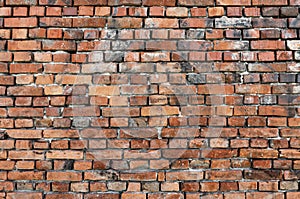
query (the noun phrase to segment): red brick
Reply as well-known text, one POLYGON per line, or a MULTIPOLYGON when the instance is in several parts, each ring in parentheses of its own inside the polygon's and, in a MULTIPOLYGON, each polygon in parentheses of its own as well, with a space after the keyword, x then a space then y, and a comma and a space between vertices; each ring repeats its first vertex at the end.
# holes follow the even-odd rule
POLYGON ((43 68, 42 69, 42 64, 30 64, 24 63, 20 64, 16 63, 15 64, 11 64, 10 67, 10 73, 16 74, 19 73, 37 73, 41 72, 43 68))
POLYGON ((199 189, 203 192, 214 192, 218 190, 219 190, 219 183, 217 182, 200 182, 201 189, 199 189))
POLYGON ((245 157, 258 158, 269 158, 274 159, 278 157, 278 152, 277 150, 273 150, 263 149, 265 150, 259 149, 241 149, 240 154, 241 157, 245 157))
POLYGON ((238 180, 242 179, 242 172, 240 171, 232 171, 226 170, 228 171, 207 171, 205 175, 205 179, 212 180, 238 180))
POLYGON ((132 7, 134 8, 129 8, 129 9, 128 11, 130 16, 147 16, 147 10, 149 9, 145 8, 136 8, 132 7))
POLYGON ((14 117, 42 117, 43 115, 43 108, 9 108, 8 111, 8 115, 14 117))
POLYGON ((208 11, 209 18, 210 17, 223 16, 224 14, 224 8, 222 7, 212 7, 214 8, 209 8, 208 11))
MULTIPOLYGON (((57 193, 53 193, 45 195, 46 199, 80 199, 82 195, 81 194, 65 193, 61 193, 55 194, 57 193)), ((55 191, 65 192, 64 191, 63 187, 70 184, 64 183, 53 183, 53 186, 55 186, 55 191)))
POLYGON ((11 38, 10 37, 10 34, 11 30, 5 29, 1 29, 0 32, 0 38, 7 39, 11 38))
POLYGON ((240 129, 240 133, 242 137, 277 137, 278 135, 278 130, 274 128, 265 129, 259 128, 243 128, 245 129, 240 129))
POLYGON ((39 87, 23 86, 18 86, 16 87, 9 87, 7 91, 8 93, 8 95, 19 96, 42 96, 43 94, 43 88, 39 87))
POLYGON ((286 0, 279 0, 275 2, 274 2, 271 0, 265 0, 267 1, 259 0, 253 0, 252 3, 254 5, 266 5, 264 6, 268 5, 272 6, 279 5, 288 5, 288 1, 286 0))
POLYGON ((176 48, 176 42, 170 41, 154 41, 156 42, 149 41, 151 42, 146 42, 146 49, 149 50, 176 50, 177 46, 176 48))
POLYGON ((4 27, 37 27, 37 18, 31 17, 29 18, 5 18, 4 21, 4 27))
POLYGON ((34 193, 26 192, 20 192, 16 193, 12 192, 13 193, 8 193, 7 195, 7 199, 23 198, 24 199, 41 199, 42 197, 42 193, 34 192, 36 193, 32 192, 34 193))
POLYGON ((25 7, 14 7, 13 10, 13 16, 27 16, 28 9, 25 7))
POLYGON ((219 0, 217 3, 217 5, 233 6, 250 6, 251 4, 251 0, 241 0, 237 1, 233 0, 219 0))
POLYGON ((236 16, 242 16, 242 8, 238 7, 228 7, 227 10, 227 16, 231 16, 229 17, 236 16))
POLYGON ((285 42, 283 41, 265 41, 262 40, 258 41, 252 41, 251 44, 251 48, 253 49, 270 50, 285 49, 285 42))
POLYGON ((95 15, 98 16, 109 16, 111 11, 111 8, 109 7, 95 7, 95 15))
POLYGON ((221 182, 220 185, 220 190, 225 192, 230 191, 237 191, 238 189, 238 184, 235 182, 221 182))
POLYGON ((8 153, 8 157, 13 160, 15 159, 17 160, 21 160, 30 159, 35 160, 36 158, 36 160, 40 159, 38 160, 44 159, 44 156, 43 151, 11 151, 8 153))
POLYGON ((294 116, 295 112, 296 111, 292 108, 281 107, 271 106, 263 106, 259 107, 259 115, 278 116, 294 116))
POLYGON ((77 18, 73 19, 73 25, 71 26, 76 27, 98 27, 100 28, 105 26, 106 20, 102 18, 77 18))
POLYGON ((46 154, 46 158, 49 159, 82 159, 83 157, 83 153, 79 151, 71 151, 68 150, 64 151, 48 151, 46 154))
POLYGON ((186 8, 179 7, 175 7, 173 8, 167 8, 166 12, 166 16, 171 16, 175 17, 173 16, 180 17, 187 17, 188 15, 188 9, 186 8))
POLYGON ((10 7, 4 7, 0 8, 0 16, 11 16, 12 12, 10 7))
POLYGON ((300 196, 300 192, 289 192, 291 193, 287 193, 287 199, 291 199, 296 198, 300 196))
POLYGON ((14 77, 10 76, 0 76, 0 85, 14 85, 14 77))
POLYGON ((292 159, 296 159, 300 157, 300 154, 298 150, 294 149, 284 149, 280 150, 280 157, 285 158, 292 159))
POLYGON ((43 41, 42 44, 42 49, 45 50, 67 50, 74 51, 76 49, 76 45, 75 42, 69 41, 57 41, 50 40, 46 41, 43 41))
POLYGON ((8 41, 8 50, 16 51, 19 50, 41 50, 41 42, 37 41, 31 41, 27 40, 29 41, 8 41))
POLYGON ((9 137, 14 138, 21 139, 19 138, 24 139, 37 139, 42 137, 42 131, 40 130, 7 130, 6 132, 9 137))
POLYGON ((166 175, 166 180, 198 180, 203 179, 203 172, 199 171, 184 171, 178 172, 175 171, 171 172, 167 172, 166 175))
POLYGON ((44 18, 40 18, 39 25, 42 27, 72 27, 72 20, 71 18, 67 18, 51 17, 42 17, 44 18))
POLYGON ((191 15, 194 16, 206 16, 206 8, 191 8, 191 15))
POLYGON ((29 38, 45 38, 46 36, 46 29, 42 28, 36 28, 34 29, 29 29, 29 38))
MULTIPOLYGON (((199 19, 193 18, 187 18, 189 19, 184 19, 180 21, 180 27, 183 28, 206 28, 211 27, 209 28, 213 27, 213 23, 211 22, 214 22, 210 19, 203 19, 197 18, 199 19)), ((173 27, 171 28, 175 28, 177 27, 173 27)))
POLYGON ((174 115, 179 114, 179 112, 178 108, 174 107, 175 108, 171 107, 162 107, 156 106, 158 107, 145 107, 141 109, 141 112, 142 116, 153 116, 170 115, 174 115))
POLYGON ((214 49, 217 50, 234 50, 232 49, 240 50, 244 50, 248 49, 249 46, 248 42, 232 41, 215 41, 214 44, 214 49))
POLYGON ((164 16, 164 9, 165 11, 164 7, 152 6, 154 7, 150 7, 149 15, 152 16, 164 16))
POLYGON ((31 6, 29 9, 29 15, 32 16, 43 16, 44 14, 45 8, 41 6, 31 6))
POLYGON ((177 19, 173 19, 157 18, 147 18, 145 21, 145 28, 178 28, 178 21, 177 19))
POLYGON ((81 181, 82 179, 82 173, 78 172, 48 172, 47 175, 47 180, 64 181, 81 181))
POLYGON ((213 149, 209 150, 205 150, 201 151, 201 157, 206 158, 229 158, 236 157, 237 155, 237 150, 220 149, 213 149))
POLYGON ((155 0, 143 0, 143 5, 148 6, 175 6, 176 2, 176 0, 161 0, 163 1, 155 0))
POLYGON ((78 0, 74 0, 74 4, 75 6, 82 5, 107 5, 107 0, 92 1, 86 1, 78 0))

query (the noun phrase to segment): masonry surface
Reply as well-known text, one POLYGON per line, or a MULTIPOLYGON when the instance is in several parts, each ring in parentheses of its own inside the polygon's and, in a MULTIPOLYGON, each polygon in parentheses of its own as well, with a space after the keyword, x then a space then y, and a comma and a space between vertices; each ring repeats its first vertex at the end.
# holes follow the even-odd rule
POLYGON ((182 199, 300 199, 299 185, 300 179, 300 28, 299 0, 0 0, 0 198, 15 199, 182 199))

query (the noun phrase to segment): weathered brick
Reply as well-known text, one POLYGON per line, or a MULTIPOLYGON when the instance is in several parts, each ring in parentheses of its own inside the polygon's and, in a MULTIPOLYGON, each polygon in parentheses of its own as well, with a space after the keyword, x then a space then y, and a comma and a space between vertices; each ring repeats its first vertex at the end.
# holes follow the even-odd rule
POLYGON ((287 45, 290 51, 291 50, 299 50, 300 48, 300 41, 296 40, 292 40, 294 41, 287 41, 287 45))
POLYGON ((265 18, 253 18, 252 21, 253 27, 256 28, 283 28, 287 27, 287 21, 285 19, 281 19, 265 18))
POLYGON ((105 26, 106 22, 106 20, 102 18, 76 18, 74 19, 73 19, 72 23, 72 27, 83 27, 90 28, 94 27, 94 28, 98 27, 99 28, 103 28, 105 26))
POLYGON ((280 116, 294 116, 295 114, 295 110, 292 108, 281 107, 271 106, 261 106, 258 111, 259 113, 259 115, 272 115, 277 116, 275 115, 280 116))
POLYGON ((178 44, 178 50, 200 50, 204 51, 208 50, 212 50, 213 45, 212 42, 205 41, 191 40, 188 40, 184 41, 179 41, 178 44))
POLYGON ((148 18, 146 19, 145 20, 145 28, 177 28, 179 27, 178 22, 178 20, 176 19, 159 18, 148 18))
POLYGON ((142 19, 140 18, 109 18, 107 24, 109 28, 141 28, 142 26, 142 19))
MULTIPOLYGON (((213 20, 211 19, 189 18, 185 19, 180 20, 180 27, 183 28, 204 28, 213 27, 213 20)), ((177 27, 172 27, 175 28, 177 27)))
POLYGON ((252 26, 251 22, 251 18, 233 18, 221 17, 223 18, 219 18, 215 19, 215 27, 218 28, 251 28, 252 26))
POLYGON ((234 50, 232 49, 239 50, 247 50, 249 47, 249 43, 247 42, 231 41, 215 41, 214 44, 214 50, 234 50))
POLYGON ((50 40, 46 40, 42 42, 42 49, 45 50, 67 50, 72 51, 76 50, 76 46, 75 42, 69 41, 56 41, 50 40))
POLYGON ((71 18, 67 18, 51 17, 43 17, 39 19, 39 26, 42 27, 72 27, 72 20, 71 18))
POLYGON ((214 1, 212 0, 179 0, 178 3, 179 5, 186 6, 210 6, 214 5, 214 1))
POLYGON ((188 15, 188 9, 186 8, 179 7, 176 7, 172 8, 167 8, 166 13, 167 16, 183 17, 187 17, 188 15))

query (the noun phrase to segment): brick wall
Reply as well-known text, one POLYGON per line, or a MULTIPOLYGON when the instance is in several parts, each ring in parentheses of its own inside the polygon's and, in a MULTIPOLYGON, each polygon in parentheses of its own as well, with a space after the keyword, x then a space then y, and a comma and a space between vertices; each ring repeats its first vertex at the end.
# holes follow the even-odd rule
POLYGON ((300 33, 299 0, 95 0, 0 0, 0 148, 0 197, 12 199, 118 199, 145 199, 184 199, 293 199, 300 198, 299 185, 300 171, 300 94, 300 33))

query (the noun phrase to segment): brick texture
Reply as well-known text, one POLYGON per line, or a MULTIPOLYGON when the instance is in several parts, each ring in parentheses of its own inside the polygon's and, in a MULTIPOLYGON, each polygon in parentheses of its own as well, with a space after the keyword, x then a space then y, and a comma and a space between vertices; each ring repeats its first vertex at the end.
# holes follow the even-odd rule
POLYGON ((299 186, 300 176, 300 34, 300 0, 0 0, 0 198, 15 199, 146 199, 194 199, 198 198, 231 199, 295 199, 300 198, 299 186))

